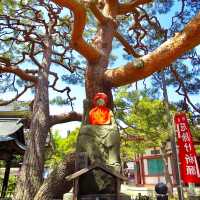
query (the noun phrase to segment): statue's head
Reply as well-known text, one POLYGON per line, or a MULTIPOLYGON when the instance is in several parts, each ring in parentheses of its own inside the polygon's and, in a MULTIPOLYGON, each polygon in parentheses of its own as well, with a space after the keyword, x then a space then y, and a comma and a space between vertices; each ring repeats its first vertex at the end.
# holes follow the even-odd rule
POLYGON ((108 98, 106 94, 104 93, 97 93, 94 98, 93 101, 94 106, 106 106, 108 102, 108 98))

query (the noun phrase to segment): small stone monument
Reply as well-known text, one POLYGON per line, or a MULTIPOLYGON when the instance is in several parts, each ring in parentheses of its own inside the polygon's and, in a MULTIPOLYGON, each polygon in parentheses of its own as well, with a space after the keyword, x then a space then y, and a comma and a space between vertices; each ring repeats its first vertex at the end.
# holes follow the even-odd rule
MULTIPOLYGON (((120 200, 120 184, 121 180, 126 180, 126 178, 117 173, 114 172, 108 168, 104 166, 100 165, 92 165, 94 166, 89 166, 91 167, 84 168, 66 177, 67 181, 73 181, 74 185, 74 193, 73 200, 116 200, 120 200), (94 170, 103 172, 104 173, 111 179, 113 179, 114 186, 113 189, 112 193, 103 193, 105 194, 99 193, 95 193, 97 194, 90 192, 92 193, 85 192, 85 189, 81 187, 82 181, 84 184, 84 180, 85 176, 86 176, 94 170)), ((91 187, 85 183, 85 188, 89 187, 91 187)))

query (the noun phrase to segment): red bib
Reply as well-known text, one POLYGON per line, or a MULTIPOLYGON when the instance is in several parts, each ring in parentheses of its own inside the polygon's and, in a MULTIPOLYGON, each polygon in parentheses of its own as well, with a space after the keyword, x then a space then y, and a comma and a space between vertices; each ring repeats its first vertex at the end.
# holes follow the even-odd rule
POLYGON ((107 107, 103 106, 97 106, 93 108, 89 113, 89 120, 90 124, 95 125, 99 125, 110 124, 111 122, 111 118, 110 111, 107 107))

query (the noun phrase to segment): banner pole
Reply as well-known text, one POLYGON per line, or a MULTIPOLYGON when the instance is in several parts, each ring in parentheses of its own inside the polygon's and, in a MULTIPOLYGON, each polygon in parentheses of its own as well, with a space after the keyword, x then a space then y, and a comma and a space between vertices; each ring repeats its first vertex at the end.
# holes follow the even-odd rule
POLYGON ((180 200, 184 200, 183 188, 182 185, 180 171, 180 165, 179 158, 178 154, 179 154, 177 147, 176 140, 176 132, 174 120, 174 114, 172 117, 172 125, 171 130, 170 139, 172 150, 173 161, 174 161, 173 163, 175 171, 176 182, 177 186, 178 198, 180 200))

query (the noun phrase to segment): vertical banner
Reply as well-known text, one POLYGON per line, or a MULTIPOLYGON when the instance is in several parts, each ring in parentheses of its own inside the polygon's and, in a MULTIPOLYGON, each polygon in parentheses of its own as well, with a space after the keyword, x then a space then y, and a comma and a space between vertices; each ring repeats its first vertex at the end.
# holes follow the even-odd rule
POLYGON ((186 114, 184 113, 179 113, 174 116, 174 120, 176 131, 178 147, 179 147, 179 152, 180 168, 181 178, 184 183, 200 183, 200 166, 198 166, 197 158, 195 150, 192 139, 192 137, 187 119, 186 114))

